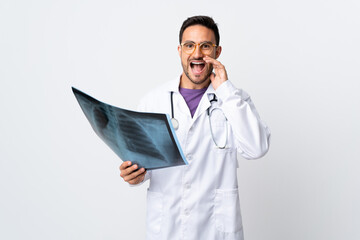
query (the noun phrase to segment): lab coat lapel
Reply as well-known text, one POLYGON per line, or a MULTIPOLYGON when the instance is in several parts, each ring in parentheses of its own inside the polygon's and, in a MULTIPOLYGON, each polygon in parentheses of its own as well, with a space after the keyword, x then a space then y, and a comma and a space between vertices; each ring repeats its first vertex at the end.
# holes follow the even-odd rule
POLYGON ((207 90, 202 97, 200 101, 196 111, 193 117, 193 123, 199 117, 203 114, 206 114, 207 109, 211 106, 211 104, 209 98, 209 94, 210 96, 216 93, 211 83, 210 84, 207 90))

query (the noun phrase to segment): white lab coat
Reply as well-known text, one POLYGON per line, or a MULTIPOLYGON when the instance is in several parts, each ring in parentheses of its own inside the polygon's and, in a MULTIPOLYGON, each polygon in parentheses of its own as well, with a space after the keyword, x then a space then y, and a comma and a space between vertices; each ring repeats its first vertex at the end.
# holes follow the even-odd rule
POLYGON ((185 101, 179 92, 179 77, 154 90, 145 96, 140 102, 139 111, 171 114, 170 92, 173 90, 174 114, 179 123, 179 127, 176 134, 189 165, 148 171, 144 180, 151 179, 147 195, 147 240, 223 240, 243 240, 243 231, 238 192, 237 175, 237 151, 246 159, 254 159, 262 156, 268 151, 270 133, 265 124, 261 121, 249 96, 243 91, 235 88, 230 81, 226 81, 215 91, 211 84, 203 96, 193 117, 185 101), (216 115, 211 119, 214 136, 219 145, 223 144, 226 137, 227 139, 226 149, 217 148, 211 136, 207 108, 221 108, 228 121, 216 115), (213 94, 216 94, 218 101, 210 104, 213 94), (228 127, 228 136, 226 136, 226 123, 228 127))

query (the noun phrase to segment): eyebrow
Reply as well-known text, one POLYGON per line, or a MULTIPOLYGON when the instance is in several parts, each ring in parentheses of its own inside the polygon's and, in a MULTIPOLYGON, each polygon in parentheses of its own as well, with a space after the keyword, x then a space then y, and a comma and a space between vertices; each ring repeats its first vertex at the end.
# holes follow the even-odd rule
MULTIPOLYGON (((209 41, 202 41, 204 42, 200 42, 200 44, 205 43, 209 43, 213 44, 213 42, 209 41)), ((188 40, 188 41, 183 42, 186 43, 192 43, 197 44, 193 41, 188 40)))

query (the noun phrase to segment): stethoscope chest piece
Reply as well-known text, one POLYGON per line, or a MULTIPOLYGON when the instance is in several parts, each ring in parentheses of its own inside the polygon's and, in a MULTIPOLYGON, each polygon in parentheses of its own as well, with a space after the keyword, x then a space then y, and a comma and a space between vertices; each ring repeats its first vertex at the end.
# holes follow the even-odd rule
POLYGON ((172 124, 174 129, 177 130, 178 130, 179 126, 179 123, 177 119, 173 118, 171 118, 171 122, 172 124))

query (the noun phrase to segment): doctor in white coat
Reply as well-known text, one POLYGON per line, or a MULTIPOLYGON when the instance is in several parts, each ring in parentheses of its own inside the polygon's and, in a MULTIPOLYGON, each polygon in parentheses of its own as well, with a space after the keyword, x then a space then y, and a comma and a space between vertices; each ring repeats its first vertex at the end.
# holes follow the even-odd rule
POLYGON ((142 99, 139 107, 140 111, 150 112, 167 113, 177 120, 178 126, 176 134, 189 165, 148 171, 133 164, 128 160, 120 166, 121 176, 127 183, 135 185, 150 179, 150 184, 147 195, 147 225, 146 240, 220 240, 224 239, 233 240, 240 240, 244 239, 238 192, 237 175, 237 152, 247 159, 254 159, 262 157, 268 150, 269 144, 270 132, 259 116, 248 94, 234 86, 228 79, 226 69, 217 59, 220 55, 222 49, 219 45, 219 34, 217 26, 211 17, 204 16, 194 16, 185 20, 179 34, 180 43, 178 50, 183 69, 181 76, 153 90, 142 99), (204 90, 194 113, 190 111, 188 102, 179 89, 204 90))

